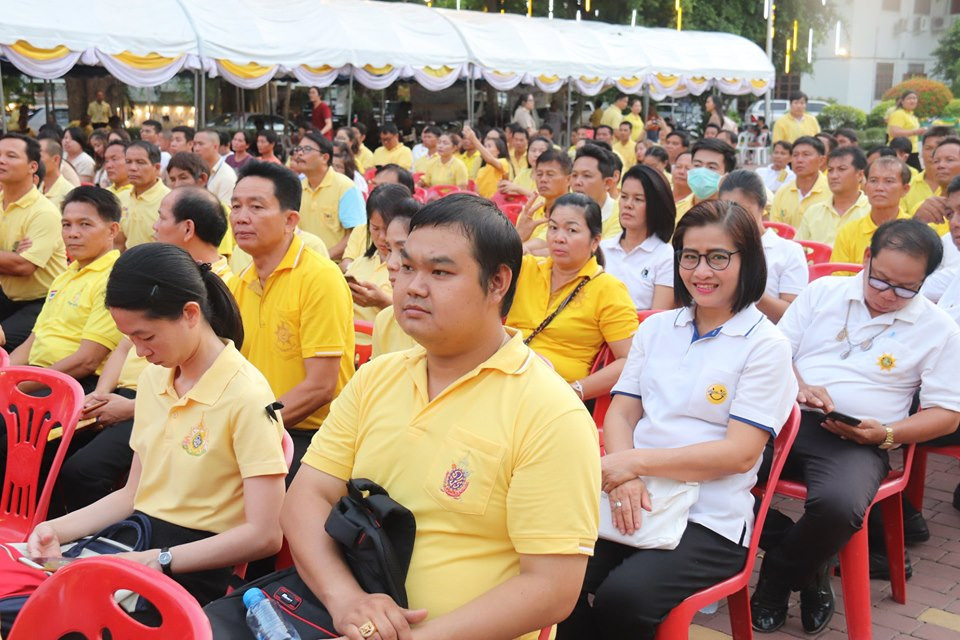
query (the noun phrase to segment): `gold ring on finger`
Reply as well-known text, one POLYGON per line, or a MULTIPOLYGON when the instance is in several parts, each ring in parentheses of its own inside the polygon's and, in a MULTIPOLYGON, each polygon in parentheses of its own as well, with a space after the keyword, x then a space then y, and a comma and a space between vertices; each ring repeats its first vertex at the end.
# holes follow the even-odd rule
POLYGON ((360 635, 365 639, 369 638, 377 633, 377 629, 372 621, 368 620, 358 628, 360 635))

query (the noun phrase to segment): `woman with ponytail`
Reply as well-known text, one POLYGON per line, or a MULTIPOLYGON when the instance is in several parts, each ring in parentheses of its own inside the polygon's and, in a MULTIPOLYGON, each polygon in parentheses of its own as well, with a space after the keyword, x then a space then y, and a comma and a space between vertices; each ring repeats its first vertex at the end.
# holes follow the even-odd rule
POLYGON ((107 285, 105 301, 120 331, 129 337, 138 354, 151 362, 140 376, 130 445, 135 452, 126 486, 80 510, 38 525, 27 540, 30 557, 60 556, 60 545, 96 532, 137 512, 151 521, 150 549, 122 555, 170 575, 203 604, 224 594, 234 565, 272 555, 281 547, 279 514, 284 492, 285 463, 281 446, 283 429, 268 382, 237 350, 244 338, 238 309, 223 281, 204 264, 198 265, 185 250, 168 244, 152 243, 131 248, 118 259, 107 285))

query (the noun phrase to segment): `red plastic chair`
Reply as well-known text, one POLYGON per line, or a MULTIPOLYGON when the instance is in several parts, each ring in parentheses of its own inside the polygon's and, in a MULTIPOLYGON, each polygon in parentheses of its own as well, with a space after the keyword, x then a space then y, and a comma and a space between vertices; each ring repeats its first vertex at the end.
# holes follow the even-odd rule
POLYGON ((791 225, 784 223, 769 221, 763 221, 763 226, 768 229, 772 229, 780 236, 785 239, 793 239, 797 232, 796 228, 791 225))
POLYGON ((934 447, 921 445, 916 448, 913 464, 905 493, 908 500, 918 510, 922 510, 926 476, 927 458, 929 454, 942 455, 960 459, 960 446, 940 446, 934 447))
POLYGON ((863 268, 862 264, 852 263, 838 263, 828 262, 824 263, 814 264, 809 266, 809 282, 813 282, 821 277, 834 275, 839 273, 842 275, 852 275, 860 272, 863 268))
MULTIPOLYGON (((687 637, 692 619, 700 609, 723 598, 727 597, 733 639, 744 640, 753 638, 748 587, 758 550, 760 537, 774 492, 758 487, 753 491, 761 496, 761 503, 753 526, 747 558, 743 569, 737 574, 720 583, 691 595, 673 609, 658 627, 656 640, 674 640, 687 637)), ((773 458, 768 478, 768 486, 777 484, 785 462, 799 429, 800 419, 799 407, 795 405, 775 441, 773 458)))
POLYGON ((415 187, 413 198, 422 204, 425 204, 427 201, 427 191, 421 187, 415 187))
POLYGON ((364 173, 364 177, 367 182, 371 181, 376 175, 377 171, 377 167, 369 167, 364 173))
POLYGON ((418 184, 420 180, 423 176, 425 172, 416 172, 412 174, 414 184, 418 184))
POLYGON ((0 369, 0 416, 6 425, 7 449, 6 473, 0 498, 0 540, 25 541, 34 527, 45 519, 56 479, 73 436, 82 409, 84 394, 78 382, 71 377, 53 370, 34 367, 15 366, 0 369), (59 445, 41 492, 39 492, 40 468, 50 429, 63 427, 59 445), (51 389, 47 397, 31 396, 19 390, 18 385, 25 382, 39 383, 51 389))
POLYGON ((9 355, 4 349, 0 348, 0 368, 4 368, 8 367, 10 362, 9 355))
POLYGON ((132 561, 110 556, 101 556, 71 563, 43 582, 27 601, 17 617, 9 636, 9 640, 34 640, 38 638, 58 638, 69 633, 79 633, 90 639, 102 639, 105 630, 115 639, 164 640, 175 638, 198 640, 212 640, 212 632, 209 621, 193 596, 177 583, 159 572, 132 561), (163 615, 160 627, 147 626, 131 618, 116 602, 113 594, 120 589, 130 590, 146 598, 163 615))
POLYGON ((509 203, 501 206, 500 209, 511 222, 516 225, 517 220, 525 205, 520 203, 509 203))
POLYGON ((427 202, 431 202, 441 198, 452 193, 457 193, 462 190, 456 185, 435 185, 428 188, 426 192, 427 202))
MULTIPOLYGON (((370 359, 372 352, 372 343, 367 345, 355 344, 355 366, 357 369, 364 364, 370 359)), ((358 320, 354 320, 354 325, 355 333, 364 334, 372 337, 373 331, 373 323, 358 320)))
POLYGON ((827 244, 813 241, 799 240, 794 240, 803 247, 809 265, 828 263, 832 254, 832 247, 827 244))
POLYGON ((467 185, 466 190, 471 192, 473 193, 477 193, 477 187, 476 183, 473 179, 469 179, 467 185))
POLYGON ((526 203, 528 199, 527 197, 519 194, 505 194, 497 191, 491 199, 494 204, 498 206, 502 211, 505 205, 513 203, 518 203, 522 205, 526 203))

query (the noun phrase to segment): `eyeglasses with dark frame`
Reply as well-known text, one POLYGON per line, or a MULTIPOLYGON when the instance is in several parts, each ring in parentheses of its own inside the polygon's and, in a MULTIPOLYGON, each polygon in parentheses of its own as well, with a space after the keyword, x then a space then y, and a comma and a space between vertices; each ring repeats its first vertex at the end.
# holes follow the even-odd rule
POLYGON ((315 151, 320 151, 319 148, 307 145, 303 146, 299 146, 292 147, 291 152, 293 154, 302 153, 306 154, 315 151))
POLYGON ((919 289, 915 290, 904 287, 894 285, 884 280, 877 278, 872 275, 872 258, 868 264, 868 284, 874 289, 880 292, 884 292, 892 288, 896 297, 903 299, 912 299, 920 292, 919 289))
POLYGON ((731 261, 731 257, 741 251, 729 251, 721 249, 715 249, 703 254, 690 250, 680 249, 675 252, 679 267, 685 270, 691 271, 696 269, 699 265, 702 259, 706 258, 706 263, 709 268, 715 271, 722 271, 728 268, 731 261))

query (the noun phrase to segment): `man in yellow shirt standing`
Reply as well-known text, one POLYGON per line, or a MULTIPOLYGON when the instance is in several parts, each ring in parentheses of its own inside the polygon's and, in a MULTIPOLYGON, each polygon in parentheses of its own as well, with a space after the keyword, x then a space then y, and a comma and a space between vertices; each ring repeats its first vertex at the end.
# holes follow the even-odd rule
POLYGON ((828 157, 827 181, 832 195, 830 200, 812 205, 805 212, 797 229, 796 239, 820 242, 831 246, 834 242, 838 229, 849 222, 858 219, 869 212, 870 208, 869 202, 861 187, 867 163, 865 154, 859 147, 848 146, 835 149, 828 157))
POLYGON ((772 143, 784 140, 793 143, 798 139, 805 136, 814 136, 821 131, 819 123, 815 117, 810 114, 806 113, 807 97, 804 93, 798 92, 790 97, 790 110, 776 121, 773 132, 772 143))
POLYGON ((295 231, 300 220, 301 184, 295 173, 281 166, 270 163, 249 163, 240 170, 231 203, 231 224, 237 246, 252 257, 253 262, 228 284, 241 312, 245 336, 241 353, 264 374, 281 404, 283 423, 293 438, 295 454, 290 479, 294 476, 311 438, 329 412, 330 406, 354 372, 353 303, 349 288, 338 266, 307 248, 295 231))
POLYGON ((398 324, 420 344, 407 351, 383 355, 363 366, 341 395, 313 442, 285 499, 281 522, 302 579, 331 613, 338 634, 354 637, 412 637, 411 626, 424 637, 537 639, 540 629, 561 621, 575 604, 597 531, 599 472, 596 429, 575 393, 500 320, 510 309, 523 254, 517 233, 492 204, 472 194, 454 194, 430 204, 414 215, 393 292, 398 324), (418 534, 405 582, 410 608, 402 609, 386 596, 366 593, 354 579, 333 539, 318 531, 334 504, 346 493, 345 480, 362 477, 372 479, 415 515, 418 534), (510 411, 475 411, 480 406, 510 407, 510 411))
POLYGON ((160 150, 154 145, 144 141, 135 141, 128 146, 125 154, 128 177, 133 189, 122 198, 121 233, 117 241, 119 247, 129 248, 152 241, 153 235, 152 227, 157 218, 160 202, 170 190, 159 178, 160 168, 160 150))
POLYGON ((41 151, 37 140, 18 133, 8 133, 0 138, 0 186, 2 190, 2 223, 0 227, 0 327, 5 337, 4 348, 9 352, 20 346, 31 333, 51 283, 66 267, 66 256, 61 230, 61 213, 34 185, 33 179, 41 160, 41 151))
POLYGON ((627 108, 628 97, 622 93, 618 93, 614 102, 604 110, 599 124, 609 126, 612 130, 616 130, 619 126, 623 119, 623 111, 627 108))
POLYGON ((815 137, 805 136, 794 141, 791 159, 792 168, 797 177, 782 186, 775 195, 770 211, 770 220, 789 224, 798 227, 806 210, 814 204, 829 201, 832 197, 827 178, 821 171, 825 149, 823 143, 815 137))
POLYGON ((636 150, 636 145, 632 137, 633 129, 632 125, 630 121, 624 120, 615 131, 615 139, 612 143, 612 150, 619 155, 623 163, 621 175, 625 174, 630 168, 636 164, 638 160, 636 150))
POLYGON ((381 166, 389 164, 395 164, 409 171, 413 165, 412 151, 399 141, 399 132, 395 124, 389 122, 380 126, 380 134, 381 146, 374 151, 371 166, 381 166))
POLYGON ((40 140, 41 161, 45 169, 45 173, 41 188, 45 196, 59 209, 64 197, 75 187, 64 178, 60 170, 63 159, 63 153, 61 145, 55 141, 50 139, 40 140))
POLYGON ((107 127, 111 114, 111 107, 105 100, 105 94, 103 90, 97 90, 95 94, 95 100, 89 103, 86 112, 90 119, 91 124, 94 129, 107 127))

